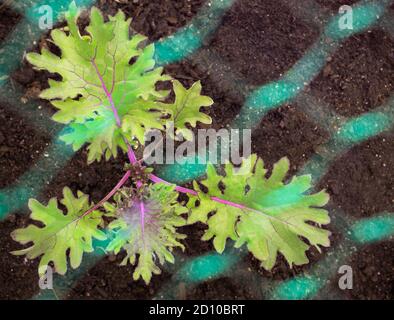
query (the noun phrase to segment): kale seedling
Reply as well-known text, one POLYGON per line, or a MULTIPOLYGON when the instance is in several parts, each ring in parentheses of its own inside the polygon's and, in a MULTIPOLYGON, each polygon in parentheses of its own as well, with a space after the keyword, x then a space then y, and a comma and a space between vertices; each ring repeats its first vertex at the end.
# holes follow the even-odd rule
POLYGON ((123 177, 104 199, 96 204, 90 202, 88 196, 78 190, 76 197, 68 187, 64 188, 61 202, 66 211, 60 210, 57 199, 51 199, 46 206, 33 199, 28 202, 32 219, 41 222, 42 226, 30 225, 26 228, 16 230, 11 234, 14 240, 31 246, 12 253, 32 259, 40 257, 39 273, 43 274, 50 263, 59 274, 66 274, 68 261, 73 269, 79 267, 84 253, 93 251, 93 239, 108 240, 107 251, 117 254, 124 249, 127 255, 122 263, 136 265, 133 277, 149 283, 153 274, 160 274, 159 264, 174 261, 173 248, 185 248, 180 241, 186 237, 176 231, 179 227, 200 221, 208 225, 203 240, 213 239, 215 250, 223 252, 228 238, 234 240, 237 248, 245 244, 266 270, 272 269, 280 252, 291 266, 309 263, 305 252, 312 246, 329 246, 329 232, 319 227, 329 223, 328 212, 322 208, 328 201, 328 193, 305 194, 311 187, 311 176, 294 177, 287 185, 283 182, 290 167, 286 157, 277 163, 269 177, 261 159, 254 155, 244 160, 241 168, 246 173, 242 175, 234 175, 235 169, 230 163, 225 166, 225 175, 218 174, 213 164, 208 166, 206 180, 194 183, 194 190, 174 185, 159 178, 137 158, 133 149, 144 145, 144 133, 151 129, 166 130, 166 123, 173 122, 176 132, 190 138, 188 127, 195 127, 198 121, 209 125, 212 120, 208 115, 200 111, 201 107, 210 107, 213 103, 211 98, 201 95, 201 83, 197 82, 187 89, 179 82, 164 74, 162 68, 155 67, 154 45, 144 45, 145 37, 139 34, 130 35, 130 22, 121 11, 105 21, 100 11, 94 7, 91 12, 89 25, 82 34, 77 24, 78 14, 75 4, 66 16, 68 27, 51 31, 52 42, 62 51, 60 57, 43 48, 41 54, 29 53, 26 59, 37 68, 61 75, 61 81, 49 80, 49 88, 41 92, 41 98, 49 100, 58 110, 53 117, 55 121, 69 125, 71 130, 60 138, 76 150, 87 144, 88 163, 117 156, 119 150, 127 153, 129 162, 123 177), (173 103, 166 102, 170 92, 157 90, 156 83, 171 80, 175 98, 173 103), (177 200, 180 192, 189 195, 188 205, 183 205, 177 200), (205 187, 203 193, 199 183, 205 187))

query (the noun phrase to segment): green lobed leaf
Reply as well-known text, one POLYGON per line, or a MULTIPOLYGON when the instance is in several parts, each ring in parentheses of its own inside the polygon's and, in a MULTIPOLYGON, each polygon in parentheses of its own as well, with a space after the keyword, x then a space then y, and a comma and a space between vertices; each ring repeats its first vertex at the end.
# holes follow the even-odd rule
POLYGON ((142 128, 162 128, 161 112, 151 110, 146 106, 151 106, 156 99, 164 99, 169 92, 157 91, 155 86, 158 81, 170 80, 170 77, 162 75, 163 68, 155 68, 154 53, 153 45, 143 47, 142 42, 147 38, 138 34, 130 38, 129 31, 131 19, 126 20, 125 15, 120 11, 114 17, 110 16, 108 22, 104 22, 104 18, 98 9, 94 8, 91 11, 90 23, 86 30, 88 35, 81 35, 76 22, 79 15, 68 15, 68 33, 57 28, 50 33, 54 43, 61 51, 61 57, 55 55, 46 49, 42 50, 41 54, 29 53, 27 58, 36 68, 58 74, 62 77, 61 81, 49 80, 49 88, 40 93, 41 98, 50 100, 53 105, 59 110, 52 118, 57 122, 69 124, 74 131, 66 135, 62 138, 77 150, 85 142, 89 142, 89 162, 100 159, 105 152, 106 157, 116 156, 118 147, 125 150, 123 135, 130 138, 136 136, 143 144, 143 137, 140 133, 142 128), (112 103, 117 109, 121 119, 131 117, 134 121, 132 126, 122 123, 122 129, 118 128, 111 107, 112 103), (128 64, 133 57, 136 61, 132 65, 128 64), (85 135, 85 141, 80 140, 85 135))
POLYGON ((134 139, 143 145, 145 132, 152 129, 164 130, 164 119, 170 112, 180 131, 186 129, 187 117, 191 118, 188 122, 193 125, 197 120, 206 123, 210 123, 210 117, 199 112, 196 108, 198 103, 202 105, 212 104, 209 97, 198 96, 202 86, 198 83, 187 90, 178 82, 173 83, 177 101, 183 101, 185 97, 190 97, 190 103, 184 104, 181 111, 169 104, 160 103, 168 96, 169 91, 156 90, 156 84, 160 81, 172 80, 169 76, 163 74, 163 67, 155 68, 154 45, 144 46, 145 37, 137 33, 130 38, 129 32, 131 19, 127 19, 121 10, 114 16, 109 16, 109 21, 105 21, 100 11, 96 8, 91 8, 90 23, 82 35, 77 24, 79 12, 71 7, 67 16, 68 28, 52 30, 51 35, 52 41, 61 51, 61 57, 44 48, 40 54, 30 52, 26 59, 39 70, 45 70, 62 76, 60 81, 49 79, 49 88, 43 91, 39 97, 49 100, 58 110, 53 117, 55 121, 70 125, 70 131, 61 138, 77 151, 84 143, 88 143, 88 162, 99 161, 104 154, 106 159, 117 156, 118 148, 126 152, 125 138, 131 143, 136 143, 134 139), (119 127, 113 112, 115 107, 121 122, 119 127))
POLYGON ((177 228, 186 225, 186 220, 180 216, 188 210, 177 202, 178 193, 174 190, 174 186, 170 186, 162 184, 153 184, 148 187, 144 194, 143 201, 145 209, 144 225, 141 220, 140 200, 131 194, 129 189, 123 187, 116 198, 116 204, 111 204, 107 203, 105 207, 108 212, 109 216, 117 218, 109 224, 109 228, 112 232, 112 239, 107 248, 108 251, 113 251, 116 255, 123 249, 127 254, 121 264, 125 265, 129 263, 136 266, 133 276, 134 280, 138 280, 141 277, 148 285, 153 274, 160 274, 160 269, 158 263, 163 264, 166 262, 174 263, 174 257, 172 253, 173 248, 178 247, 184 249, 184 246, 178 241, 185 238, 185 236, 177 232, 177 228), (142 233, 142 224, 145 228, 142 233))
POLYGON ((159 106, 169 114, 170 118, 166 120, 168 123, 172 123, 176 135, 181 134, 187 140, 192 140, 192 133, 187 127, 187 123, 192 127, 196 127, 196 123, 199 122, 206 124, 211 124, 212 120, 208 115, 200 111, 201 107, 208 107, 212 105, 213 101, 210 97, 202 95, 201 94, 202 87, 200 81, 196 82, 187 90, 179 81, 175 80, 173 82, 173 86, 175 94, 175 102, 169 104, 159 103, 159 106))
POLYGON ((34 259, 41 256, 39 267, 39 273, 44 275, 46 268, 50 262, 53 262, 56 272, 60 274, 65 274, 67 270, 67 252, 69 251, 70 266, 75 269, 80 266, 84 252, 92 252, 93 248, 92 244, 93 238, 100 240, 106 240, 106 234, 98 228, 102 223, 102 213, 94 210, 89 216, 81 217, 90 207, 88 196, 79 191, 76 198, 68 187, 63 189, 63 198, 60 202, 66 207, 66 213, 59 209, 57 199, 52 197, 47 206, 43 205, 34 199, 29 199, 29 207, 31 211, 31 218, 36 221, 40 222, 45 226, 41 227, 32 224, 25 228, 15 230, 11 235, 14 240, 24 245, 29 243, 33 244, 28 248, 12 252, 14 255, 25 255, 29 259, 34 259))
POLYGON ((200 221, 208 224, 208 228, 202 240, 213 239, 215 249, 219 252, 223 252, 228 238, 235 240, 235 247, 241 247, 244 243, 255 257, 260 260, 263 267, 268 270, 272 269, 275 264, 278 252, 282 254, 290 265, 301 265, 309 262, 305 253, 311 245, 328 247, 330 232, 319 227, 331 222, 327 211, 321 208, 328 202, 329 196, 324 190, 314 194, 308 194, 311 184, 311 177, 307 175, 292 178, 289 183, 283 183, 289 169, 289 162, 287 158, 283 158, 275 164, 271 175, 266 177, 267 171, 264 167, 263 161, 252 154, 248 159, 244 160, 240 169, 235 168, 230 164, 225 165, 225 175, 218 174, 213 165, 208 166, 207 179, 200 182, 208 189, 208 193, 203 193, 195 181, 194 186, 199 193, 198 197, 191 196, 188 203, 191 212, 188 223, 200 221), (210 200, 210 197, 216 197, 242 205, 247 208, 242 209, 210 200), (306 239, 309 243, 304 242, 302 238, 306 239), (223 186, 222 192, 219 185, 223 186), (209 212, 213 214, 208 217, 209 212))

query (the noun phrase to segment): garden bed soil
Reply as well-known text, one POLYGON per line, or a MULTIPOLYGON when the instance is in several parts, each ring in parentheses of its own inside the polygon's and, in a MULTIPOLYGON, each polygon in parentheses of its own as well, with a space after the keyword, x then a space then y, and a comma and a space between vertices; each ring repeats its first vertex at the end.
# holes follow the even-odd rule
MULTIPOLYGON (((245 0, 236 2, 223 19, 222 24, 210 40, 209 49, 222 57, 242 80, 253 86, 276 80, 302 56, 318 35, 313 25, 307 25, 291 13, 282 2, 274 1, 245 0)), ((344 42, 328 64, 330 71, 323 71, 311 85, 313 94, 329 103, 341 115, 355 115, 375 108, 385 102, 393 86, 393 59, 394 45, 381 31, 373 30, 355 36, 344 42), (343 82, 348 83, 343 93, 343 82), (364 62, 354 64, 354 59, 364 62), (367 85, 369 89, 359 92, 367 85)), ((383 211, 394 212, 394 156, 393 132, 371 139, 351 149, 336 159, 320 183, 318 188, 326 188, 331 196, 331 204, 339 207, 351 217, 368 217, 383 211)), ((327 133, 300 111, 295 104, 286 104, 266 115, 253 135, 253 151, 263 158, 268 168, 283 156, 290 157, 292 174, 304 165, 329 137, 327 133)), ((154 276, 150 286, 132 280, 133 267, 121 267, 117 265, 122 257, 104 257, 76 282, 65 298, 72 299, 149 299, 157 296, 161 288, 171 282, 171 273, 165 270, 161 276, 154 276)), ((51 138, 29 124, 17 110, 18 106, 4 108, 0 100, 0 115, 3 125, 0 131, 0 187, 13 186, 44 151, 51 138)), ((165 5, 150 1, 114 1, 100 0, 99 7, 112 14, 122 8, 133 20, 133 27, 153 40, 169 35, 188 22, 197 13, 204 1, 166 0, 165 5)), ((39 197, 42 202, 60 194, 64 186, 90 194, 95 202, 103 197, 121 177, 124 157, 87 166, 85 151, 79 151, 65 167, 45 186, 39 197)), ((26 208, 16 211, 0 224, 1 257, 0 262, 0 299, 28 299, 38 293, 37 262, 8 254, 19 246, 10 239, 10 232, 27 224, 26 208)), ((393 299, 393 264, 387 263, 387 257, 393 257, 393 242, 387 242, 364 248, 352 257, 350 263, 356 270, 357 279, 361 279, 355 290, 345 296, 352 299, 382 298, 393 299), (379 285, 375 282, 376 270, 385 276, 379 277, 379 285)), ((165 67, 166 72, 188 85, 197 80, 202 80, 203 93, 212 97, 215 103, 210 112, 214 122, 213 127, 220 128, 230 124, 241 108, 245 98, 240 95, 230 94, 200 65, 191 59, 165 67)), ((235 278, 225 275, 218 279, 214 279, 187 289, 177 297, 192 299, 255 299, 263 297, 253 289, 241 285, 235 278)), ((323 258, 326 252, 312 249, 308 254, 311 261, 309 265, 290 269, 281 257, 272 272, 264 271, 249 253, 239 264, 263 278, 278 280, 288 279, 311 268, 323 258)), ((45 73, 35 71, 26 62, 12 74, 11 79, 22 87, 28 100, 42 106, 50 115, 54 111, 49 104, 37 98, 37 93, 47 86, 45 73)), ((212 243, 199 240, 205 230, 203 224, 183 227, 181 231, 187 235, 185 257, 195 257, 212 251, 212 243)), ((6 11, 0 24, 16 22, 14 14, 6 11)), ((332 241, 334 248, 341 237, 333 228, 332 241)), ((0 26, 0 40, 5 38, 7 30, 0 26)), ((328 7, 334 8, 342 1, 330 1, 328 7)), ((44 35, 38 45, 43 44, 44 35)))
POLYGON ((353 289, 349 290, 340 290, 338 284, 339 278, 341 274, 336 275, 332 280, 329 287, 330 291, 330 296, 333 298, 341 297, 343 299, 366 300, 392 300, 394 293, 394 240, 367 245, 352 255, 347 264, 352 267, 353 277, 353 289))
POLYGON ((314 95, 323 99, 337 114, 348 117, 356 116, 385 104, 394 88, 394 42, 390 36, 379 29, 373 29, 353 36, 343 42, 340 47, 332 56, 324 68, 311 84, 311 90, 314 95))
POLYGON ((21 18, 21 15, 10 7, 9 5, 9 1, 4 1, 4 2, 0 4, 0 13, 2 17, 6 17, 6 19, 5 19, 0 22, 0 40, 1 42, 6 39, 6 38, 12 31, 21 18))
POLYGON ((339 12, 339 8, 344 5, 352 5, 360 1, 358 0, 314 0, 323 7, 329 8, 335 14, 339 12))

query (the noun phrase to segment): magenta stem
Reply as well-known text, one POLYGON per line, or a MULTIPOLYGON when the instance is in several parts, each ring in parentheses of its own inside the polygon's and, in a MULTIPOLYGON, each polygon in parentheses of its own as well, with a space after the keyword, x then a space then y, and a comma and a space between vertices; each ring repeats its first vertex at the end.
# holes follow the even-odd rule
POLYGON ((123 137, 125 143, 127 147, 127 153, 129 160, 131 164, 134 164, 138 162, 134 152, 132 149, 131 145, 129 143, 126 138, 123 137))
MULTIPOLYGON (((191 194, 196 196, 199 193, 194 190, 179 186, 176 186, 175 189, 180 192, 183 193, 191 194)), ((156 183, 163 183, 169 185, 173 185, 173 184, 158 177, 152 174, 151 173, 150 178, 151 180, 156 183)))
MULTIPOLYGON (((223 199, 216 197, 210 197, 211 200, 216 202, 235 207, 241 209, 249 209, 246 206, 236 203, 223 199)), ((194 190, 183 187, 177 186, 176 185, 175 190, 182 193, 190 194, 196 196, 198 196, 198 192, 194 190)), ((151 180, 156 183, 163 183, 169 185, 173 185, 173 184, 158 177, 152 174, 151 173, 150 178, 151 180)))
POLYGON ((142 239, 144 239, 145 227, 145 209, 144 202, 142 201, 140 201, 140 219, 141 227, 142 239))
MULTIPOLYGON (((111 93, 108 89, 102 76, 94 59, 92 59, 91 62, 94 67, 98 77, 101 83, 101 85, 107 97, 114 115, 116 122, 117 126, 121 129, 121 120, 117 109, 114 103, 113 98, 111 93)), ((135 164, 137 161, 135 154, 132 149, 131 146, 127 140, 123 137, 125 143, 127 147, 127 152, 129 160, 131 164, 135 164)))
POLYGON ((243 209, 249 209, 249 208, 243 205, 236 203, 223 199, 216 197, 210 197, 210 199, 216 202, 231 206, 236 208, 243 209))
POLYGON ((92 59, 91 62, 94 67, 98 77, 101 83, 101 85, 107 97, 114 115, 116 122, 117 126, 120 127, 121 127, 121 121, 117 110, 114 103, 112 95, 109 91, 102 76, 94 59, 92 59))
POLYGON ((128 171, 126 173, 113 189, 112 189, 110 193, 109 193, 98 203, 93 207, 84 213, 82 217, 81 218, 91 213, 100 207, 114 195, 125 183, 129 178, 132 172, 128 171))

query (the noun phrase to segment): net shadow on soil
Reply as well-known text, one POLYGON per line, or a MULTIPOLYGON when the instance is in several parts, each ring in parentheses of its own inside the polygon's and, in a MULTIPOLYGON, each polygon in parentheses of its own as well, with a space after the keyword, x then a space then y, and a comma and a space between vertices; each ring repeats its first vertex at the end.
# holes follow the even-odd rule
MULTIPOLYGON (((316 284, 316 282, 315 284, 312 280, 312 282, 309 282, 310 283, 310 287, 313 289, 316 284)), ((310 288, 308 289, 309 288, 305 289, 304 288, 304 292, 306 290, 310 290, 310 288)), ((281 99, 278 101, 281 102, 283 100, 281 99)), ((305 283, 308 284, 308 282, 307 280, 305 283)), ((310 153, 312 153, 316 150, 314 150, 310 153)), ((313 293, 315 293, 317 292, 314 292, 312 289, 313 293)), ((282 112, 278 111, 281 113, 284 113, 282 112)), ((294 170, 296 171, 296 167, 294 170)), ((352 146, 351 144, 349 147, 352 146)), ((375 132, 372 133, 375 134, 375 132)), ((317 134, 320 135, 320 133, 317 134)), ((296 91, 298 92, 297 89, 296 91)), ((289 99, 284 99, 287 100, 289 99)), ((282 103, 278 103, 280 104, 282 103)), ((369 111, 368 109, 367 111, 369 111)), ((93 187, 94 189, 94 186, 93 187)), ((231 286, 230 287, 231 289, 231 286)))

